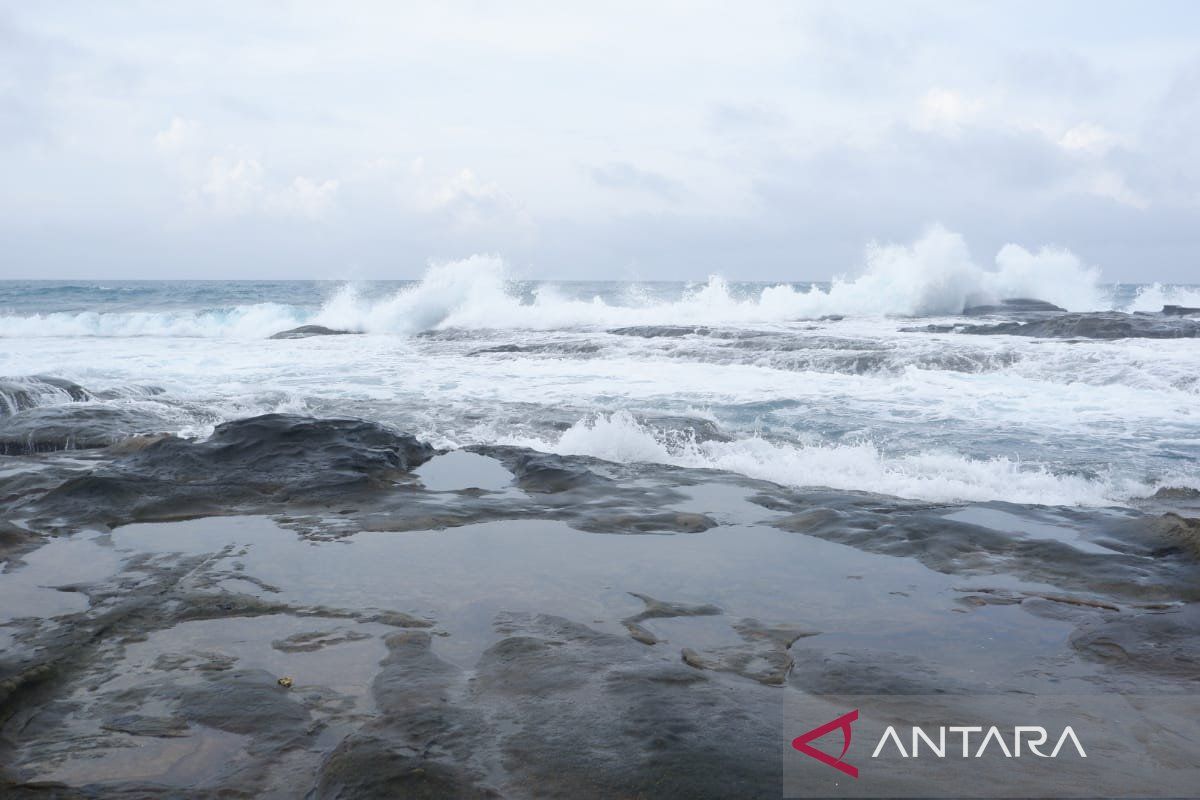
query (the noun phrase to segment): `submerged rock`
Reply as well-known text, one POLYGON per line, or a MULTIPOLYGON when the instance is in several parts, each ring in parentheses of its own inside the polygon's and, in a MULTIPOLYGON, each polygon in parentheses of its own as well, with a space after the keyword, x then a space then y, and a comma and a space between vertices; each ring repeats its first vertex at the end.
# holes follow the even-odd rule
POLYGON ((333 329, 319 325, 304 325, 295 328, 279 332, 267 337, 270 339, 282 340, 306 338, 314 336, 345 335, 351 335, 359 332, 340 329, 333 329))
POLYGON ((1049 338, 1081 338, 1104 339, 1139 338, 1190 338, 1200 336, 1200 320, 1149 314, 1130 314, 1114 311, 1100 312, 1068 313, 1046 319, 1026 322, 1009 322, 992 325, 968 325, 960 329, 962 333, 981 335, 1010 335, 1049 338))
POLYGON ((663 325, 657 326, 649 325, 647 326, 633 326, 611 329, 606 332, 611 334, 644 338, 677 338, 692 335, 708 336, 712 330, 705 326, 675 326, 663 325))
POLYGON ((57 377, 40 375, 8 378, 0 378, 0 417, 12 415, 25 410, 54 403, 77 402, 89 400, 92 396, 85 388, 71 381, 57 377))

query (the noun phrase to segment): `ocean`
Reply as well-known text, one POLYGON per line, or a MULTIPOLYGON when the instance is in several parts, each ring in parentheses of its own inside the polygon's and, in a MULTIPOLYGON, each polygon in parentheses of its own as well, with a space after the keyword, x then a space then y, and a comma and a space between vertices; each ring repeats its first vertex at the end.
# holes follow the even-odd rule
MULTIPOLYGON (((1200 348, 1194 338, 1051 338, 963 333, 982 316, 963 311, 1012 296, 1033 297, 1072 311, 1158 312, 1165 305, 1200 306, 1200 287, 1102 284, 1083 270, 1039 285, 1037 277, 914 272, 822 283, 747 283, 713 278, 701 283, 551 282, 512 280, 498 260, 478 257, 431 268, 420 281, 346 283, 303 281, 0 281, 0 377, 0 412, 17 410, 12 392, 34 392, 38 405, 80 401, 67 391, 28 380, 44 374, 74 382, 87 391, 86 405, 122 412, 113 438, 156 431, 203 438, 222 422, 270 412, 357 417, 386 424, 442 448, 502 444, 628 463, 644 462, 729 471, 794 487, 821 486, 937 502, 1001 500, 1034 505, 1129 506, 1166 489, 1200 489, 1200 348), (271 335, 305 324, 358 333, 276 341, 271 335)), ((982 320, 1010 319, 1000 310, 982 320)))

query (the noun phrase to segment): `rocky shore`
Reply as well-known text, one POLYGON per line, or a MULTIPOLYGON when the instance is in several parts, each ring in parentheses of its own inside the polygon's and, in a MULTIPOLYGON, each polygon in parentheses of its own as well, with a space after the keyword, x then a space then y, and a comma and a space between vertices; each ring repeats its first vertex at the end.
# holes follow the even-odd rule
POLYGON ((938 505, 858 492, 788 488, 722 472, 608 462, 500 446, 443 452, 400 432, 370 422, 273 414, 222 424, 205 440, 145 434, 65 452, 15 444, 0 476, 0 558, 0 794, 7 798, 308 797, 778 797, 785 693, 881 694, 1195 691, 1200 681, 1200 529, 1192 496, 1162 497, 1140 510, 1048 508, 997 503, 938 505))

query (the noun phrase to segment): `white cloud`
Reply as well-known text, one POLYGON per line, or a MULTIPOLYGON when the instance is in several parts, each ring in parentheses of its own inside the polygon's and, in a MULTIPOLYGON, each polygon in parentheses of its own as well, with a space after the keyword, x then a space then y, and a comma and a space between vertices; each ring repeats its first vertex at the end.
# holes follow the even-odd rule
MULTIPOLYGON (((902 238, 936 218, 986 244, 1054 239, 1100 263, 1115 277, 1142 277, 1145 251, 1164 274, 1192 278, 1200 234, 1193 221, 1200 196, 1198 16, 1069 0, 1050 15, 1028 0, 1009 6, 915 0, 918 7, 874 0, 850 4, 759 1, 736 10, 703 1, 687 7, 616 2, 592 8, 479 4, 449 0, 428 13, 412 14, 380 2, 353 16, 312 0, 292 4, 285 27, 269 7, 218 0, 206 5, 81 6, 68 16, 43 3, 15 4, 0 21, 0 237, 31 271, 50 275, 78 264, 48 245, 46 231, 66 231, 79 247, 104 248, 112 264, 134 263, 151 228, 170 252, 222 247, 218 261, 243 275, 227 253, 282 252, 311 227, 333 252, 354 251, 366 271, 461 254, 464 247, 515 254, 549 274, 639 262, 647 278, 727 268, 731 277, 821 277, 853 257, 871 237, 902 238)), ((321 259, 310 247, 288 263, 321 259)))
POLYGON ((1141 210, 1147 209, 1150 205, 1148 199, 1130 187, 1123 176, 1114 170, 1102 170, 1086 177, 1083 182, 1083 186, 1086 191, 1096 196, 1108 199, 1129 207, 1141 210))
POLYGON ((186 119, 175 115, 167 128, 157 133, 153 138, 154 147, 161 152, 168 153, 175 153, 196 142, 199 134, 199 124, 195 121, 186 119))
POLYGON ((1114 134, 1101 126, 1089 123, 1082 123, 1066 131, 1057 141, 1059 145, 1069 152, 1092 156, 1102 156, 1119 143, 1119 138, 1114 134))
POLYGON ((919 129, 953 135, 959 133, 963 127, 979 116, 984 107, 983 100, 976 98, 970 98, 959 92, 941 88, 932 88, 921 97, 914 125, 919 129))

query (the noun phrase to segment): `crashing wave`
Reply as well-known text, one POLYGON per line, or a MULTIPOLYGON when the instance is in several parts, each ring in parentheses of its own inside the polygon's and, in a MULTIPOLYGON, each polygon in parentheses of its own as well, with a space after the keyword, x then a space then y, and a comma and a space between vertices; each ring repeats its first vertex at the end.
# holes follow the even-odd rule
POLYGON ((790 486, 858 490, 938 503, 1002 501, 1034 505, 1103 507, 1128 504, 1129 500, 1151 496, 1163 485, 1192 485, 1196 479, 1174 474, 1155 484, 1120 479, 1058 473, 1011 458, 974 459, 945 451, 888 456, 873 444, 808 444, 774 441, 759 437, 699 440, 676 430, 663 431, 643 423, 627 410, 582 419, 555 439, 510 438, 504 442, 565 455, 585 455, 621 463, 644 462, 695 468, 719 469, 790 486))
MULTIPOLYGON (((345 285, 318 310, 267 302, 222 309, 178 311, 100 312, 0 315, 0 337, 71 336, 156 336, 262 338, 302 324, 369 333, 409 334, 444 328, 515 329, 603 328, 642 325, 723 325, 768 323, 835 315, 957 315, 969 307, 993 304, 1012 297, 1037 298, 1073 311, 1107 310, 1113 306, 1095 268, 1087 267, 1067 250, 1043 248, 1035 252, 1010 244, 1000 250, 991 269, 976 264, 961 236, 938 226, 910 245, 872 245, 867 249, 862 270, 856 277, 837 277, 826 287, 780 284, 742 292, 717 275, 673 300, 655 300, 633 291, 619 300, 571 298, 551 285, 539 284, 531 293, 516 285, 499 257, 481 255, 431 266, 420 281, 383 298, 366 295, 353 285, 345 285)), ((1135 306, 1167 299, 1186 305, 1190 297, 1167 287, 1143 290, 1135 306)))

